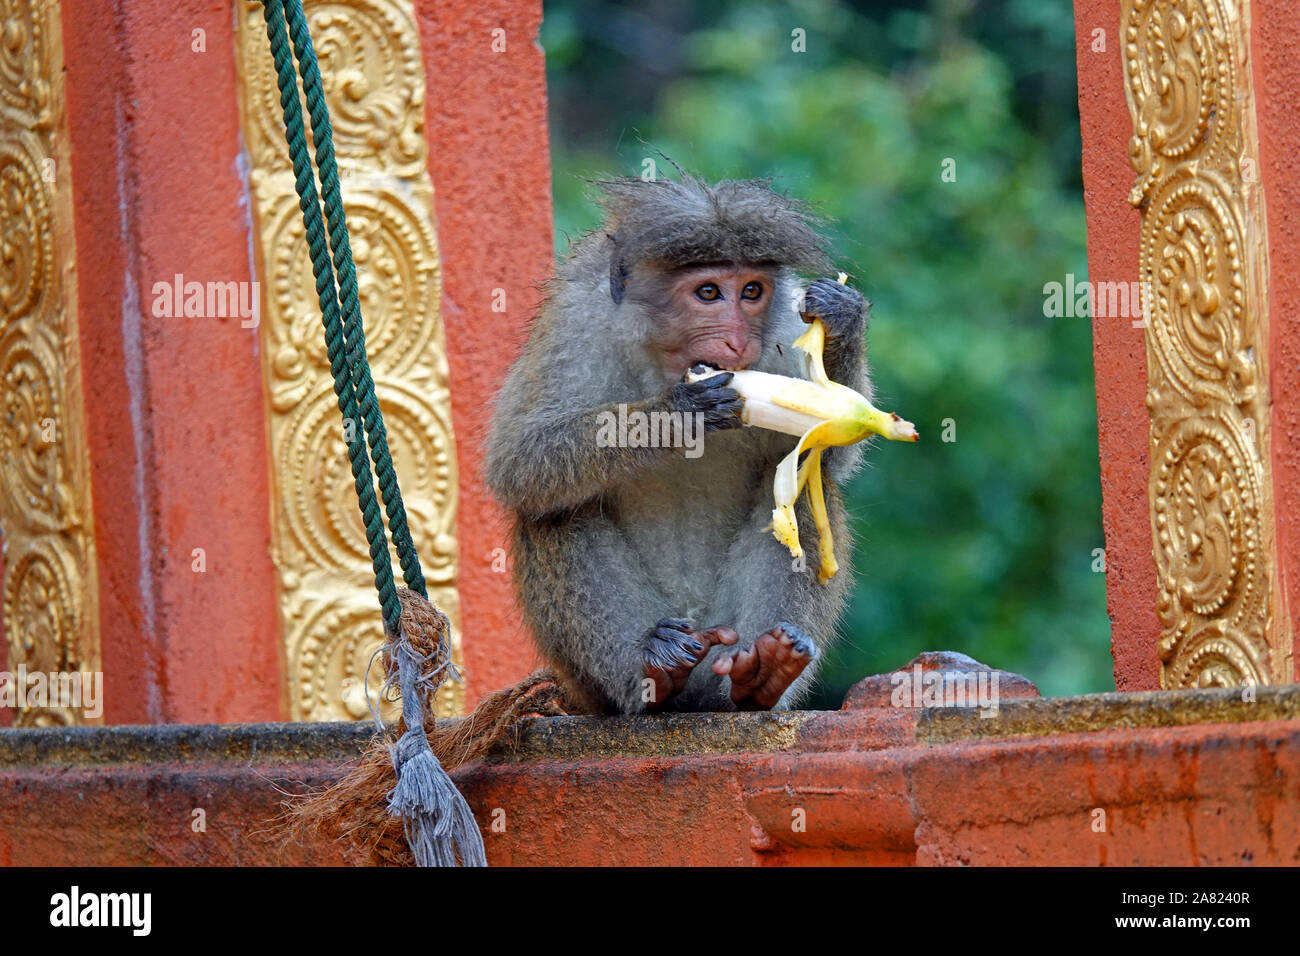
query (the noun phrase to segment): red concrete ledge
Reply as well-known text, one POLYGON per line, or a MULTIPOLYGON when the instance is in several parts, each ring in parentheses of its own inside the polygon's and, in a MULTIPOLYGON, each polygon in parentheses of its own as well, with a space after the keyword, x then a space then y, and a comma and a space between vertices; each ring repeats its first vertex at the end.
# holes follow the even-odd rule
MULTIPOLYGON (((514 751, 502 749, 456 775, 483 827, 492 864, 715 865, 814 864, 1293 864, 1300 860, 1300 687, 1258 688, 1255 702, 1243 701, 1240 689, 1005 701, 990 719, 968 709, 870 707, 834 712, 549 718, 528 722, 514 751)), ((355 724, 263 724, 16 730, 0 731, 0 864, 332 864, 345 862, 340 846, 288 844, 273 824, 284 794, 330 783, 363 746, 369 729, 355 724), (207 829, 195 831, 196 810, 202 810, 207 829)))

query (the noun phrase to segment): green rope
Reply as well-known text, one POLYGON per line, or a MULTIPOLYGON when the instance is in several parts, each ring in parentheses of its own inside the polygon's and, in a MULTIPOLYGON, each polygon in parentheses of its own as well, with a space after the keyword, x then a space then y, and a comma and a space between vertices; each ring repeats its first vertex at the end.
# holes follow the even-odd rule
POLYGON ((334 388, 344 422, 361 420, 364 438, 353 432, 348 451, 389 643, 385 645, 391 660, 386 689, 395 685, 400 690, 405 731, 388 747, 397 779, 387 798, 389 813, 402 818, 414 859, 419 866, 486 865, 482 836, 469 806, 436 757, 426 735, 426 688, 431 699, 441 682, 443 669, 459 680, 443 631, 443 665, 427 676, 423 669, 429 658, 401 629, 402 605, 396 591, 384 523, 374 487, 377 480, 387 521, 408 588, 427 600, 426 585, 410 532, 367 357, 356 275, 341 196, 330 121, 319 70, 301 0, 262 0, 284 117, 286 136, 316 284, 334 388), (310 117, 314 158, 309 150, 298 88, 299 79, 310 117), (290 35, 296 64, 290 57, 290 35))
POLYGON ((386 630, 398 634, 401 606, 397 596, 385 530, 374 488, 376 477, 407 587, 427 598, 425 581, 411 536, 367 357, 355 272, 340 192, 331 127, 317 63, 300 0, 263 0, 268 36, 275 65, 289 148, 322 315, 327 352, 339 408, 344 420, 363 424, 353 432, 348 452, 386 630), (298 73, 290 56, 290 28, 311 120, 316 164, 320 174, 325 213, 323 220, 297 85, 298 73))
POLYGON ((426 586, 409 527, 366 354, 356 272, 351 251, 335 158, 331 124, 317 62, 301 0, 287 0, 286 11, 288 24, 301 74, 304 94, 309 111, 331 248, 339 282, 339 299, 343 314, 348 363, 353 372, 353 379, 389 527, 407 586, 423 597, 427 597, 426 586))

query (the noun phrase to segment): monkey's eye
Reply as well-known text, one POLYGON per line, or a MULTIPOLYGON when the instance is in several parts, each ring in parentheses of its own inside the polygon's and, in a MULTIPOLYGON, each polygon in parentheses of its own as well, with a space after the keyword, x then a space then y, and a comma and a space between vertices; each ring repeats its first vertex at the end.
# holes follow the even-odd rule
POLYGON ((757 282, 750 282, 744 286, 741 295, 743 299, 756 300, 762 296, 763 292, 763 287, 761 283, 757 282))
POLYGON ((721 291, 717 285, 712 283, 704 283, 695 290, 695 295, 702 301, 714 301, 721 298, 721 291))

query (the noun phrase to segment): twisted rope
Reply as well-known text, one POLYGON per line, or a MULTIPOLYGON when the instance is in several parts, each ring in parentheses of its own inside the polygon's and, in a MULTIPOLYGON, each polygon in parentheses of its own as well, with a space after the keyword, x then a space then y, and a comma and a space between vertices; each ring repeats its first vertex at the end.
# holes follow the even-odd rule
POLYGON ((353 372, 353 381, 394 546, 398 554, 406 586, 427 599, 427 591, 418 556, 412 540, 366 353, 356 274, 346 222, 333 143, 332 128, 317 62, 301 0, 288 0, 286 8, 288 25, 299 64, 304 94, 310 115, 330 244, 339 283, 339 301, 343 314, 348 366, 353 372))

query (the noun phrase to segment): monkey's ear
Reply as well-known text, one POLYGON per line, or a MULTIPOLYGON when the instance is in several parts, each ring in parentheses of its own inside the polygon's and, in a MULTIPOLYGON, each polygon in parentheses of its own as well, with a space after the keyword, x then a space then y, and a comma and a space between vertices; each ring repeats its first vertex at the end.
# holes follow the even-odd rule
POLYGON ((623 300, 630 271, 626 263, 616 255, 611 258, 610 271, 610 293, 613 301, 617 306, 623 300))
POLYGON ((610 278, 609 282, 611 298, 616 305, 620 304, 624 297, 627 283, 630 273, 630 268, 625 259, 618 250, 618 239, 615 234, 607 233, 607 237, 612 247, 610 263, 610 278))

